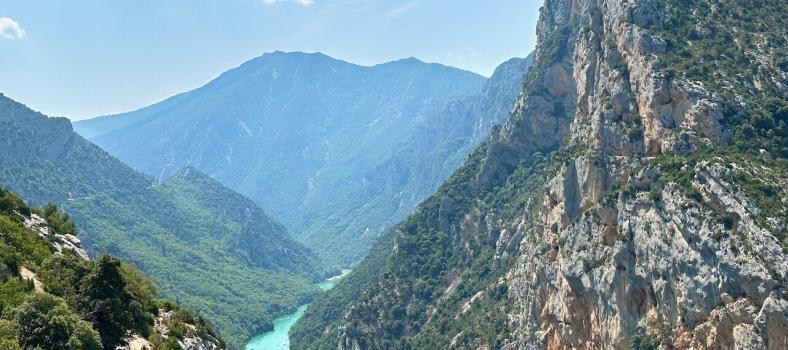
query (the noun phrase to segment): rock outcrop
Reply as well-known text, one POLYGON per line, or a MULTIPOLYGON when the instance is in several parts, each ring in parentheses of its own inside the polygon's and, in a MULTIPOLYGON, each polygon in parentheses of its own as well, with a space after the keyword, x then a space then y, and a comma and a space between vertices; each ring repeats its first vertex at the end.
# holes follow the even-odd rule
POLYGON ((47 225, 46 220, 35 214, 31 214, 30 217, 26 217, 24 223, 25 227, 34 230, 41 237, 49 240, 54 251, 59 254, 62 254, 64 249, 72 251, 85 260, 90 260, 89 256, 82 246, 80 239, 71 234, 64 234, 52 233, 50 238, 50 231, 47 225))
POLYGON ((154 343, 138 334, 134 333, 129 334, 125 339, 127 345, 119 346, 114 350, 147 350, 158 349, 157 344, 170 344, 167 346, 172 346, 176 344, 179 349, 188 350, 219 350, 224 349, 223 343, 210 334, 200 331, 198 327, 194 324, 184 322, 174 315, 179 311, 163 309, 161 308, 157 310, 156 316, 153 320, 154 343), (183 334, 176 335, 170 328, 178 327, 183 334), (169 338, 175 339, 174 343, 166 343, 169 338))
MULTIPOLYGON (((187 334, 178 338, 178 343, 181 349, 192 350, 219 350, 223 348, 220 342, 215 338, 209 334, 199 334, 195 325, 186 323, 182 325, 187 329, 187 334)), ((161 338, 166 339, 172 336, 170 328, 174 320, 174 311, 169 311, 159 308, 158 315, 154 321, 154 328, 161 338)))

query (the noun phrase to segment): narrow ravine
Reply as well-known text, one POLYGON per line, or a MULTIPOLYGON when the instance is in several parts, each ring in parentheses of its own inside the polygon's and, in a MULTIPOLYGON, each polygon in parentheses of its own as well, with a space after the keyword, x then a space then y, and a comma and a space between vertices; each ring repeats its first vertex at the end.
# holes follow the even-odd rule
MULTIPOLYGON (((304 313, 308 305, 307 303, 299 307, 296 312, 276 319, 274 321, 274 330, 261 334, 251 339, 245 346, 245 350, 289 350, 289 339, 288 334, 290 329, 304 313)), ((325 291, 332 288, 336 282, 350 272, 350 270, 343 270, 342 274, 328 279, 316 284, 320 288, 325 291)))

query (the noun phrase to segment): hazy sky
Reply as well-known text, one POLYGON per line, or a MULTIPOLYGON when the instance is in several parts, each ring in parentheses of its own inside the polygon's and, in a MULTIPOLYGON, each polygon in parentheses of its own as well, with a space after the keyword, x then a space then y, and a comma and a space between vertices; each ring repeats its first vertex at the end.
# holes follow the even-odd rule
POLYGON ((263 53, 277 50, 319 52, 354 63, 369 65, 412 56, 430 62, 437 62, 489 75, 498 63, 515 56, 524 57, 535 46, 535 27, 541 2, 537 0, 169 0, 0 0, 0 92, 46 114, 79 119, 133 110, 156 102, 174 94, 198 87, 225 71, 263 53))

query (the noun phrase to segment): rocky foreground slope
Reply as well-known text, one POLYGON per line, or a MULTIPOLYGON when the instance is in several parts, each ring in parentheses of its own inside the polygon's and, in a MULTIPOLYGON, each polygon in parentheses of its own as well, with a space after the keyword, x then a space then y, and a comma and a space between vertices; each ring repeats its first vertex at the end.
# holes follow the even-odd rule
POLYGON ((484 143, 440 189, 380 243, 381 248, 348 277, 356 286, 341 283, 310 308, 292 333, 293 349, 431 349, 708 348, 784 349, 788 344, 788 253, 786 209, 788 107, 784 15, 788 9, 785 1, 655 0, 547 0, 542 8, 535 61, 509 120, 484 143))
POLYGON ((201 318, 194 316, 174 303, 153 300, 156 290, 152 282, 136 268, 105 254, 95 261, 91 261, 82 247, 74 224, 67 213, 62 213, 52 204, 40 209, 30 208, 16 195, 0 187, 0 348, 9 350, 24 349, 63 349, 72 350, 125 349, 138 350, 167 349, 218 350, 224 348, 224 343, 201 318))

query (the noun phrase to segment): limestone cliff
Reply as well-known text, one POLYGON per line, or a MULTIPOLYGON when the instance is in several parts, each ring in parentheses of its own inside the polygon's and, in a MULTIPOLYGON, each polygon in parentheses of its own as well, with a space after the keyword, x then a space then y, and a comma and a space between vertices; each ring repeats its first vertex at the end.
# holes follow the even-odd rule
POLYGON ((465 165, 396 230, 393 249, 381 277, 345 309, 344 315, 328 335, 340 349, 429 348, 486 349, 720 348, 777 349, 788 347, 788 301, 784 289, 788 270, 786 208, 786 64, 781 45, 788 37, 778 16, 786 11, 785 2, 758 2, 747 7, 732 1, 612 0, 546 0, 539 23, 536 59, 508 121, 466 161, 465 165), (729 48, 718 45, 728 37, 733 43, 729 48), (745 63, 752 76, 738 73, 745 63), (715 55, 703 50, 717 47, 715 55))
MULTIPOLYGON (((787 345, 788 302, 780 295, 788 270, 784 241, 776 239, 786 226, 758 224, 759 211, 731 177, 740 171, 773 188, 785 189, 785 169, 760 168, 748 159, 729 159, 726 153, 696 161, 687 157, 705 146, 717 147, 730 142, 730 130, 722 127, 722 103, 701 82, 667 78, 657 54, 666 51, 665 40, 643 29, 657 23, 666 1, 610 1, 600 4, 593 1, 547 1, 539 32, 550 33, 551 27, 572 26, 572 47, 562 58, 547 65, 544 84, 549 99, 561 99, 575 110, 567 127, 568 142, 582 144, 585 149, 563 164, 559 173, 547 182, 538 226, 525 228, 536 242, 551 246, 546 256, 539 254, 537 245, 521 245, 520 258, 505 276, 515 308, 510 321, 514 337, 504 348, 588 348, 625 347, 637 332, 646 332, 663 344, 684 348, 777 348, 787 345), (680 166, 686 181, 670 179, 669 166, 680 166), (642 189, 621 191, 619 183, 642 189), (633 128, 642 128, 642 132, 628 132, 633 128)), ((526 95, 521 101, 523 121, 532 122, 543 104, 526 95)), ((514 127, 501 133, 501 142, 507 146, 535 135, 519 138, 514 127)), ((786 196, 782 189, 774 195, 786 196)))

